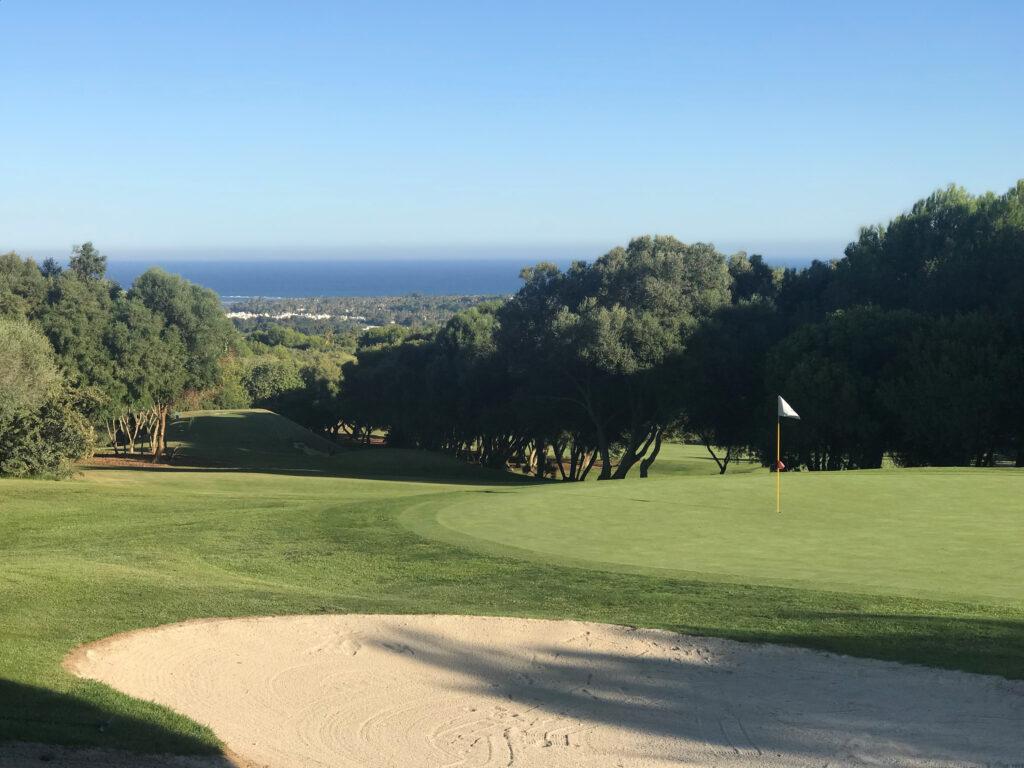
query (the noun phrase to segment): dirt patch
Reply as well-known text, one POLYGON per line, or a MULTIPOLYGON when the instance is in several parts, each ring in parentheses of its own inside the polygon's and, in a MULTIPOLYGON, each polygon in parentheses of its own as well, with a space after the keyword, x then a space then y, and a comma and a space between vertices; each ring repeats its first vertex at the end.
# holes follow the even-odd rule
POLYGON ((227 462, 184 455, 179 453, 172 458, 163 457, 157 462, 152 462, 152 456, 140 454, 117 455, 107 454, 98 454, 89 459, 79 463, 79 467, 86 468, 91 466, 112 468, 143 469, 156 466, 161 468, 176 467, 185 469, 196 468, 229 468, 235 466, 227 462))

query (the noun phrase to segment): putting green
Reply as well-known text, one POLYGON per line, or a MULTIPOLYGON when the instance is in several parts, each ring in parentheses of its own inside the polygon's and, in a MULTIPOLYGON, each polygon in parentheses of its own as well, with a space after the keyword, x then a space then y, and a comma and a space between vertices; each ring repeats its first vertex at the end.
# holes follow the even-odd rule
POLYGON ((513 493, 487 490, 423 504, 405 513, 401 522, 421 534, 496 553, 592 568, 678 575, 705 580, 806 587, 873 594, 926 596, 985 603, 1024 606, 1024 472, 1011 469, 931 469, 784 474, 783 514, 775 514, 775 478, 768 473, 592 483, 526 488, 513 493))

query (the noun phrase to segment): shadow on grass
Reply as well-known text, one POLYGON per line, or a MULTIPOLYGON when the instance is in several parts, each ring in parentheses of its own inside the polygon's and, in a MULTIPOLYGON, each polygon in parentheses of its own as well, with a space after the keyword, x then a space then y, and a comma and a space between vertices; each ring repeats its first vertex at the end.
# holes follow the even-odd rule
POLYGON ((168 424, 168 441, 175 454, 170 462, 151 463, 149 456, 104 456, 85 466, 91 471, 135 471, 165 473, 190 471, 269 474, 302 477, 326 477, 454 485, 499 485, 518 486, 549 481, 473 465, 445 455, 422 450, 379 448, 364 450, 338 446, 281 416, 267 411, 224 411, 187 415, 168 424))
POLYGON ((811 611, 799 612, 782 612, 779 617, 813 626, 813 632, 790 633, 783 631, 773 637, 772 642, 794 645, 861 657, 923 665, 982 674, 997 675, 1016 680, 1024 680, 1024 620, 969 617, 811 611))
POLYGON ((449 456, 423 450, 380 448, 361 450, 339 446, 270 411, 248 411, 201 412, 176 419, 168 425, 168 443, 176 452, 171 464, 106 457, 100 462, 88 466, 90 470, 130 470, 152 472, 202 471, 207 472, 244 472, 309 477, 334 477, 454 485, 502 485, 517 486, 550 482, 542 479, 472 465, 449 456))
POLYGON ((190 465, 186 463, 178 465, 152 464, 124 465, 84 464, 80 468, 93 472, 122 471, 156 473, 202 472, 206 473, 257 474, 313 478, 343 478, 361 480, 453 485, 516 487, 551 483, 556 481, 527 477, 466 465, 466 472, 457 474, 441 472, 431 476, 425 468, 421 474, 399 468, 393 469, 379 469, 369 468, 364 471, 344 466, 323 468, 276 466, 208 466, 190 465), (479 468, 479 475, 473 472, 479 468))
MULTIPOLYGON (((102 708, 75 697, 28 685, 0 679, 0 742, 28 742, 90 748, 107 748, 149 754, 207 755, 210 759, 203 764, 216 768, 233 766, 217 748, 201 740, 169 730, 158 725, 121 712, 102 708)), ((146 702, 134 702, 138 707, 147 712, 166 716, 166 710, 146 702)))

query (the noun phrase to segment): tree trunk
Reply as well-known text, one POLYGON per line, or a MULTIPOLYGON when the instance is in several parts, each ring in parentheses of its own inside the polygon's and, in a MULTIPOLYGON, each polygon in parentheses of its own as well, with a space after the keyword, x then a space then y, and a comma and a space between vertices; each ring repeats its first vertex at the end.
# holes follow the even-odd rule
POLYGON ((601 455, 602 466, 601 471, 598 477, 598 480, 604 480, 611 479, 612 475, 609 451, 609 446, 605 441, 601 441, 597 452, 601 455))
POLYGON ((705 434, 699 434, 699 436, 706 449, 714 460, 718 466, 720 475, 725 474, 731 458, 731 448, 727 448, 724 460, 719 458, 714 451, 710 439, 705 434))
POLYGON ((580 475, 578 479, 581 481, 584 481, 589 473, 595 462, 598 455, 598 453, 595 449, 591 454, 588 462, 580 475))
POLYGON ((117 422, 113 420, 108 420, 104 419, 104 424, 108 434, 109 439, 113 448, 115 457, 118 455, 117 422))
POLYGON ((621 458, 613 479, 624 479, 632 467, 646 455, 661 428, 648 426, 642 429, 635 426, 631 432, 631 439, 629 445, 621 458), (643 436, 636 437, 638 433, 643 436))
POLYGON ((647 478, 649 468, 654 462, 659 452, 661 447, 664 429, 660 427, 656 433, 654 448, 650 456, 642 460, 640 466, 640 478, 647 478))
POLYGON ((535 475, 540 478, 544 477, 546 468, 547 447, 546 442, 543 438, 537 438, 534 442, 534 459, 536 463, 535 468, 535 475))
POLYGON ((165 442, 166 420, 169 406, 165 405, 161 405, 153 407, 154 423, 152 429, 152 463, 157 463, 164 452, 165 446, 165 442))

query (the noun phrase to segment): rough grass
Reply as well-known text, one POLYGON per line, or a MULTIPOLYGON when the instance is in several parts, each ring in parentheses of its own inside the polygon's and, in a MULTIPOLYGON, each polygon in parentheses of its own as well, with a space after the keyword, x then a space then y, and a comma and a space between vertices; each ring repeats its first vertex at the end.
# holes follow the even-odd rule
MULTIPOLYGON (((506 515, 547 505, 546 527, 565 510, 567 522, 577 515, 570 502, 579 494, 598 515, 651 495, 676 505, 662 519, 676 515, 680 546, 693 537, 738 536, 736 528, 763 517, 776 521, 773 508, 734 518, 702 509, 694 500, 718 498, 717 487, 698 493, 685 463, 704 467, 728 498, 732 484, 765 481, 765 476, 718 478, 714 463, 677 453, 676 477, 619 483, 535 486, 423 454, 384 451, 306 456, 292 444, 305 441, 292 426, 265 415, 195 416, 174 435, 192 440, 183 450, 236 452, 230 463, 251 469, 93 469, 71 482, 2 481, 0 509, 0 739, 87 744, 147 751, 216 752, 216 739, 210 731, 157 705, 132 700, 104 686, 71 677, 59 664, 74 646, 122 631, 198 617, 321 612, 464 613, 582 619, 647 626, 747 640, 782 642, 867 656, 1024 678, 1024 610, 1012 601, 914 596, 865 584, 857 591, 774 584, 749 563, 748 576, 729 582, 718 571, 647 571, 628 561, 604 566, 590 558, 583 569, 558 562, 561 555, 541 552, 518 558, 504 543, 465 539, 473 545, 417 535, 398 520, 427 520, 439 510, 478 507, 478 518, 506 515), (267 450, 261 435, 281 435, 277 450, 267 450)), ((986 480, 988 473, 965 473, 960 491, 983 507, 991 494, 1016 507, 986 480)), ((936 520, 931 512, 921 526, 905 532, 906 518, 898 516, 876 534, 913 539, 936 520)), ((921 489, 911 473, 905 494, 896 482, 886 498, 891 509, 921 489)), ((1014 569, 1019 563, 1000 563, 1004 549, 978 560, 978 569, 1014 569)), ((1002 536, 1020 542, 1021 528, 1010 513, 1002 536)), ((623 530, 594 525, 611 542, 622 542, 623 530)), ((795 491, 782 520, 797 520, 795 491)), ((846 472, 836 480, 856 484, 860 475, 846 472)), ((523 542, 539 535, 520 528, 523 542)))

